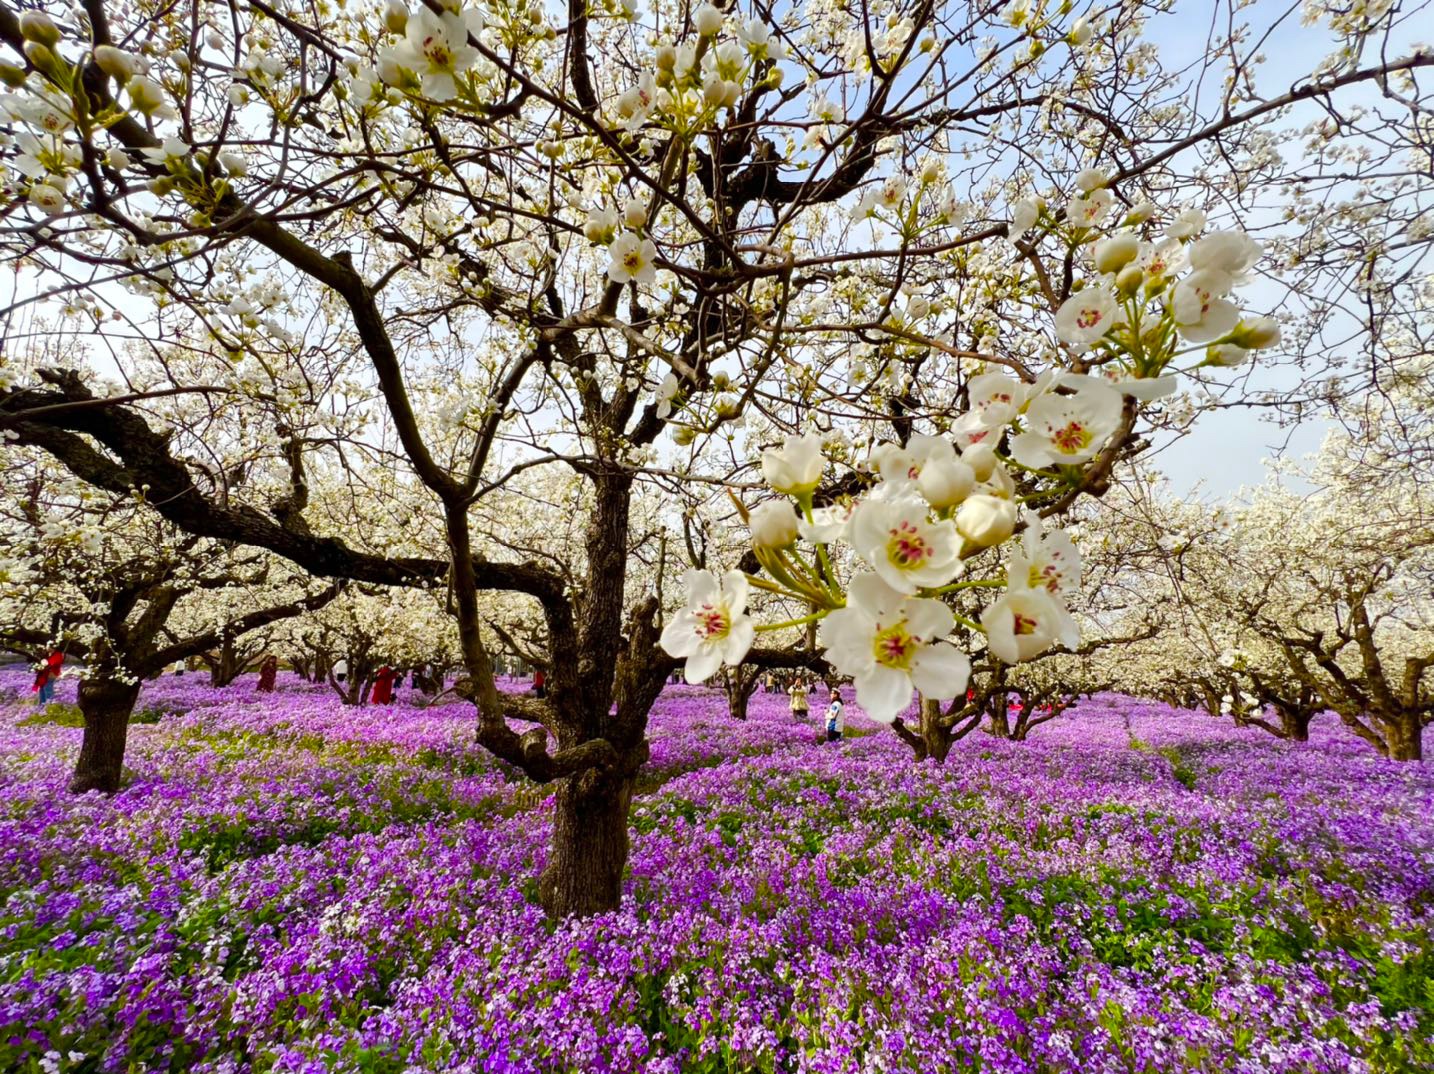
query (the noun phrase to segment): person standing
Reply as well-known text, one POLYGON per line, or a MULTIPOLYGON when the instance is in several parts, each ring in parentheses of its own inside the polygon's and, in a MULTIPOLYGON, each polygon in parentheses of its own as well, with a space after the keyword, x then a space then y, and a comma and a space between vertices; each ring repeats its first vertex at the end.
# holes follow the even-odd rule
POLYGON ((56 650, 51 652, 39 670, 31 692, 37 693, 37 704, 41 706, 48 705, 53 699, 55 691, 55 683, 60 676, 65 654, 56 650))
POLYGON ((828 743, 842 739, 844 730, 844 706, 840 690, 833 689, 831 695, 831 701, 826 713, 826 730, 828 743))
POLYGON ((259 681, 257 689, 261 692, 273 692, 275 688, 278 665, 277 657, 271 654, 266 656, 260 667, 259 681))
POLYGON ((809 711, 809 705, 807 685, 803 679, 798 676, 788 689, 790 709, 794 721, 804 722, 808 719, 809 711))
POLYGON ((373 686, 370 701, 375 704, 387 704, 393 701, 393 687, 396 676, 395 670, 385 664, 379 669, 373 686))
POLYGON ((544 669, 540 668, 535 668, 533 675, 533 688, 535 696, 540 699, 545 698, 546 694, 546 678, 544 669))

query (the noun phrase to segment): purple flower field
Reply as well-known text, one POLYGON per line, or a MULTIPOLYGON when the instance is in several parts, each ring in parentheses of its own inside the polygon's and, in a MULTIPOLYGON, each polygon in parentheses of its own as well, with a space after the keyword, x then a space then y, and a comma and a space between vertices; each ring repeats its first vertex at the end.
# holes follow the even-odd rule
POLYGON ((344 709, 330 691, 283 679, 278 695, 256 695, 251 675, 225 691, 208 690, 193 674, 148 685, 131 738, 128 787, 113 799, 64 793, 79 738, 62 705, 37 720, 23 674, 0 675, 0 1071, 704 1072, 1380 1072, 1434 1070, 1434 778, 1426 765, 1386 763, 1328 722, 1297 747, 1187 711, 1113 696, 1086 703, 1021 745, 971 735, 942 767, 914 764, 904 746, 857 715, 849 741, 818 746, 813 725, 793 725, 783 696, 756 694, 747 723, 731 722, 717 692, 670 687, 652 717, 653 757, 634 808, 631 867, 623 912, 552 927, 534 901, 532 878, 544 863, 550 810, 545 791, 511 779, 471 744, 472 709, 459 704, 344 709))

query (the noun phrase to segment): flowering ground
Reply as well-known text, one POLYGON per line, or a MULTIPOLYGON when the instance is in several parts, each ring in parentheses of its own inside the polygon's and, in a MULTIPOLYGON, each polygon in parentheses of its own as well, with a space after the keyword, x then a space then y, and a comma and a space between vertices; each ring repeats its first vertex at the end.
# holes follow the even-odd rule
MULTIPOLYGON (((819 747, 812 726, 793 726, 779 697, 758 694, 746 725, 728 720, 715 693, 671 687, 655 712, 653 760, 634 809, 631 876, 622 913, 552 927, 533 904, 529 880, 544 858, 550 809, 542 792, 509 779, 470 745, 470 713, 462 705, 345 710, 327 692, 294 684, 262 701, 249 681, 213 692, 190 677, 147 686, 129 756, 133 780, 114 800, 63 793, 79 737, 62 705, 41 721, 22 698, 0 703, 0 1070, 499 1072, 979 1071, 1002 1072, 1412 1071, 1434 1069, 1434 778, 1423 765, 1386 763, 1329 727, 1295 747, 1189 713, 1117 697, 1089 703, 1022 746, 973 735, 941 767, 917 766, 887 733, 819 747)), ((24 689, 15 673, 0 676, 0 694, 24 689)))

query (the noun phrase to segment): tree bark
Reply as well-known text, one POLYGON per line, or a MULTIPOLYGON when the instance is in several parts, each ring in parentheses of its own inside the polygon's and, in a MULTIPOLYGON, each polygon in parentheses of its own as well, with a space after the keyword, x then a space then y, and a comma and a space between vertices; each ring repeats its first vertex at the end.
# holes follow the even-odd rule
POLYGON ((722 668, 723 687, 728 702, 729 714, 731 718, 744 721, 747 719, 750 699, 762 683, 763 675, 761 669, 748 665, 722 668))
POLYGON ((209 655, 210 684, 212 688, 223 688, 229 686, 244 669, 246 661, 242 660, 232 637, 226 636, 217 653, 209 655))
POLYGON ((942 706, 939 700, 922 698, 920 708, 920 731, 924 749, 925 759, 929 759, 939 764, 944 764, 953 743, 951 728, 941 725, 942 706))
POLYGON ((1281 725, 1285 738, 1292 741, 1305 742, 1309 741, 1309 726, 1314 713, 1277 707, 1277 711, 1280 717, 1281 725))
POLYGON ((72 794, 96 790, 111 795, 120 788, 129 722, 139 691, 139 683, 127 684, 104 678, 87 678, 81 681, 78 690, 78 703, 84 719, 84 729, 80 753, 70 787, 72 794))
POLYGON ((1011 734, 1008 711, 1008 696, 1003 692, 992 693, 990 700, 990 732, 994 738, 1009 739, 1011 734))
POLYGON ((1388 755, 1391 760, 1402 761, 1421 761, 1423 757, 1422 748, 1422 727, 1418 713, 1401 713, 1393 720, 1386 723, 1387 731, 1388 755))
POLYGON ((548 865, 539 879, 540 900, 548 916, 554 920, 618 910, 620 906, 622 879, 629 851, 628 816, 635 778, 587 772, 561 782, 556 793, 554 824, 548 865))

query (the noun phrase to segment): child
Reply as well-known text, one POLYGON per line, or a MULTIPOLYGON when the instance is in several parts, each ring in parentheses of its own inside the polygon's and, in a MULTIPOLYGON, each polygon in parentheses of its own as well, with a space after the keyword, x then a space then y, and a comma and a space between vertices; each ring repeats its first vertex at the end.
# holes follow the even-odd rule
POLYGON ((64 657, 63 653, 57 650, 51 652, 47 659, 38 672, 32 691, 37 694, 37 704, 43 706, 49 704, 54 697, 56 680, 61 676, 64 657))
POLYGON ((840 690, 833 689, 831 702, 827 710, 826 722, 827 742, 842 740, 844 728, 844 707, 840 690))
POLYGON ((794 721, 804 722, 808 719, 809 710, 808 693, 805 681, 798 676, 793 682, 788 691, 790 699, 790 710, 794 721))

